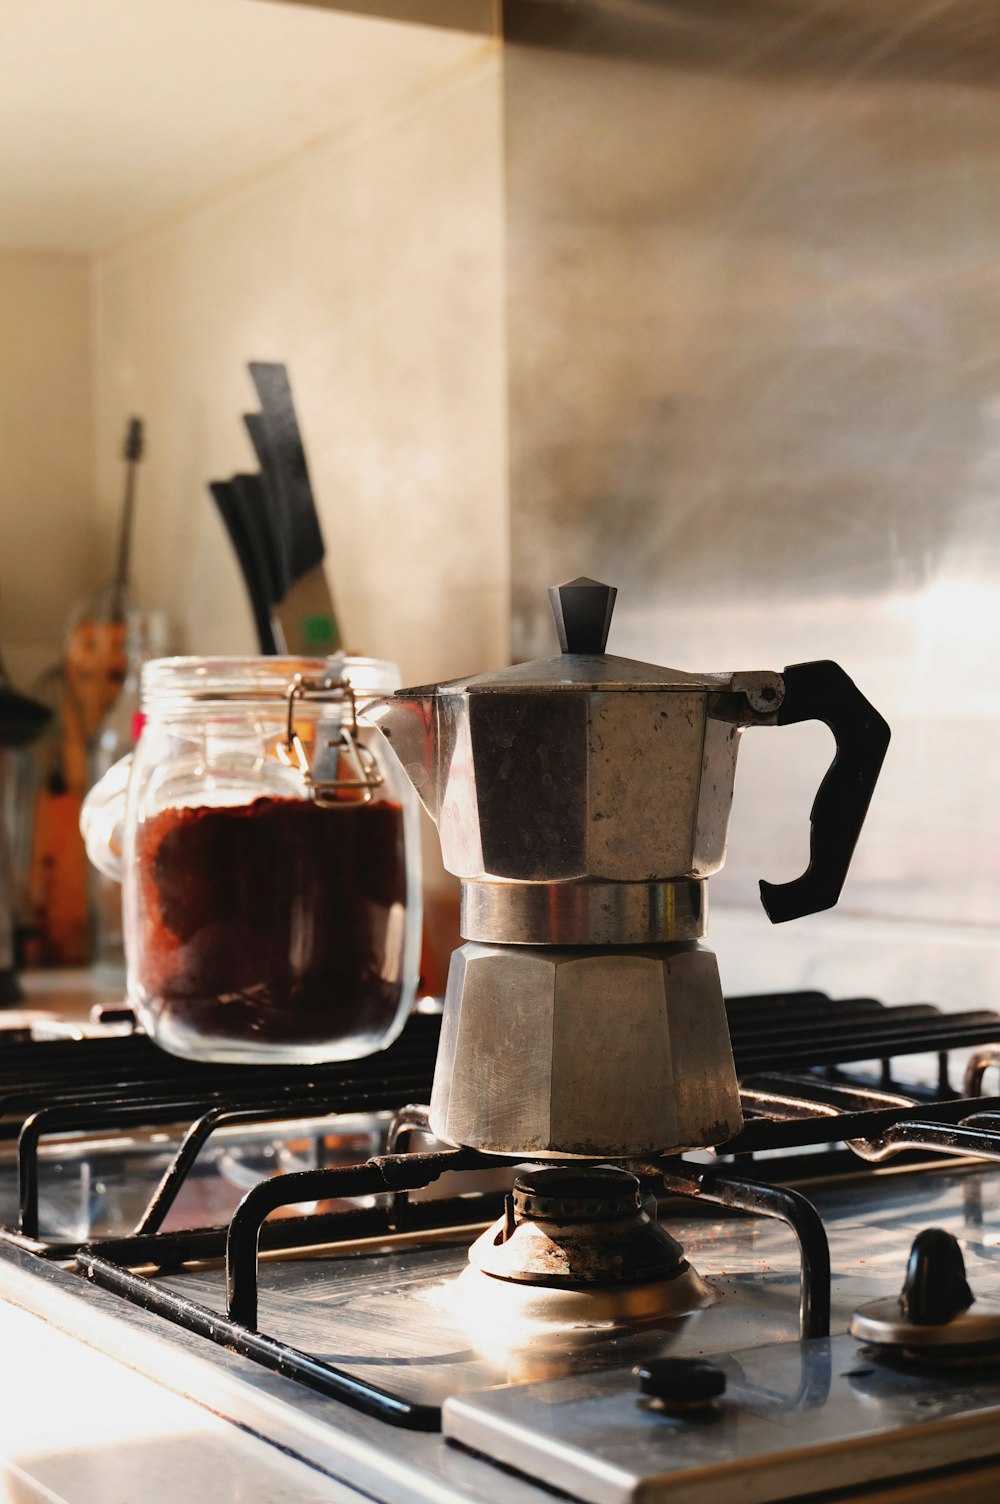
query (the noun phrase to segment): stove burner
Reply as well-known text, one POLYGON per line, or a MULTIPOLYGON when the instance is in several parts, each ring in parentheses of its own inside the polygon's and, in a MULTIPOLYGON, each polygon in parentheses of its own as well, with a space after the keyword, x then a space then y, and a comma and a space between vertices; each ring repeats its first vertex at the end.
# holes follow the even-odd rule
POLYGON ((523 1219, 544 1222, 584 1223, 632 1216, 642 1209, 639 1180, 627 1172, 610 1166, 579 1170, 545 1167, 518 1175, 513 1186, 512 1197, 514 1212, 523 1219))
POLYGON ((622 1169, 605 1166, 584 1169, 555 1167, 531 1168, 518 1175, 502 1217, 475 1241, 469 1251, 469 1267, 457 1280, 456 1298, 481 1325, 511 1324, 514 1340, 525 1327, 535 1337, 540 1328, 605 1330, 611 1325, 676 1317, 708 1305, 714 1297, 711 1290, 686 1261, 680 1244, 644 1211, 638 1178, 622 1169))
POLYGON ((485 1274, 503 1280, 568 1289, 670 1280, 688 1270, 681 1246, 643 1210, 639 1179, 626 1171, 607 1166, 588 1169, 538 1168, 518 1175, 501 1219, 472 1245, 469 1261, 485 1274))

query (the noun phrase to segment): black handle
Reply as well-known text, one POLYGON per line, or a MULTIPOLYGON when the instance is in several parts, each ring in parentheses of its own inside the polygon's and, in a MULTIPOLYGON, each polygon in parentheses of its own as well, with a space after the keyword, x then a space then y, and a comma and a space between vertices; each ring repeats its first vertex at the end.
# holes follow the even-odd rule
POLYGON ((238 559, 249 597, 257 633, 260 653, 264 655, 275 655, 278 650, 270 617, 270 604, 267 583, 261 571, 253 541, 248 533, 245 515, 231 482, 209 482, 209 489, 216 503, 238 559))
POLYGON ((776 717, 778 726, 819 719, 835 734, 837 752, 818 790, 811 811, 810 862, 802 876, 783 885, 760 881, 761 901, 771 922, 780 923, 832 907, 838 901, 890 739, 890 728, 841 667, 830 660, 787 666, 783 673, 786 694, 776 717))
POLYGON ((246 532, 252 547, 260 576, 265 585, 269 610, 282 601, 287 590, 282 575, 281 546, 273 531, 272 521, 261 475, 240 473, 233 476, 229 481, 242 515, 246 532))
POLYGON ((325 550, 312 490, 306 457, 295 411, 287 369, 283 363, 250 361, 249 371, 260 402, 263 425, 285 521, 291 579, 296 581, 323 562, 325 550))
POLYGON ((265 422, 262 413, 244 414, 244 422, 251 439, 260 467, 261 491, 262 499, 267 511, 274 558, 278 576, 274 604, 285 601, 292 585, 286 518, 273 454, 270 448, 265 422))

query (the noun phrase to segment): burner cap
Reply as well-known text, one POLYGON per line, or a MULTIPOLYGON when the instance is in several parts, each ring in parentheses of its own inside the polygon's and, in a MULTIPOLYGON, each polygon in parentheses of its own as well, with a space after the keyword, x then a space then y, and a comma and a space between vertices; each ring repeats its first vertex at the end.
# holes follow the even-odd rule
POLYGON ((636 1177, 626 1171, 609 1166, 580 1169, 549 1167, 534 1169, 517 1175, 513 1188, 513 1203, 517 1219, 558 1222, 564 1224, 589 1223, 633 1217, 641 1210, 640 1183, 636 1177))
POLYGON ((579 1331, 592 1334, 612 1327, 679 1317, 712 1302, 713 1293, 689 1265, 679 1244, 643 1208, 640 1183, 634 1175, 612 1166, 522 1166, 502 1218, 479 1237, 469 1250, 469 1266, 456 1283, 456 1299, 470 1312, 476 1327, 506 1332, 508 1341, 523 1341, 526 1333, 579 1331))
POLYGON ((623 1170, 608 1166, 588 1167, 525 1167, 518 1175, 503 1218, 470 1248, 470 1261, 486 1274, 501 1279, 573 1289, 603 1285, 632 1285, 675 1278, 688 1268, 680 1245, 643 1210, 638 1178, 623 1170))

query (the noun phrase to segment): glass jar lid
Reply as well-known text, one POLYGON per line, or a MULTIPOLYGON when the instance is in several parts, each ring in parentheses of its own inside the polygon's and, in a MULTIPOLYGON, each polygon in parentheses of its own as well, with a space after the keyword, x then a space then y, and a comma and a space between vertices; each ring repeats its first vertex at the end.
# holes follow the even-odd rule
POLYGON ((356 700, 362 701, 391 693, 400 683, 398 667, 389 661, 340 653, 326 658, 273 656, 241 657, 172 657, 153 660, 143 666, 141 676, 141 696, 144 709, 189 707, 198 704, 285 701, 297 681, 310 684, 310 698, 321 698, 325 688, 335 696, 349 686, 356 700))

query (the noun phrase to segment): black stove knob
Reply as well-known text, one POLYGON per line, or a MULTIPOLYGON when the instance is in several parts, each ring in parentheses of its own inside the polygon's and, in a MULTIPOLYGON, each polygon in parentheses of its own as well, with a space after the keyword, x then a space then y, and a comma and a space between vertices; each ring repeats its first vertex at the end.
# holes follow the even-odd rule
POLYGON ((688 1358, 653 1358, 633 1370, 639 1380, 639 1389, 642 1394, 678 1407, 696 1407, 706 1405, 723 1394, 726 1387, 726 1373, 717 1366, 703 1360, 688 1358))
POLYGON ((961 1248, 954 1236, 942 1229, 930 1228, 919 1232, 912 1246, 900 1301, 901 1312, 907 1320, 920 1325, 941 1325, 953 1319, 972 1305, 974 1297, 967 1281, 961 1248))

